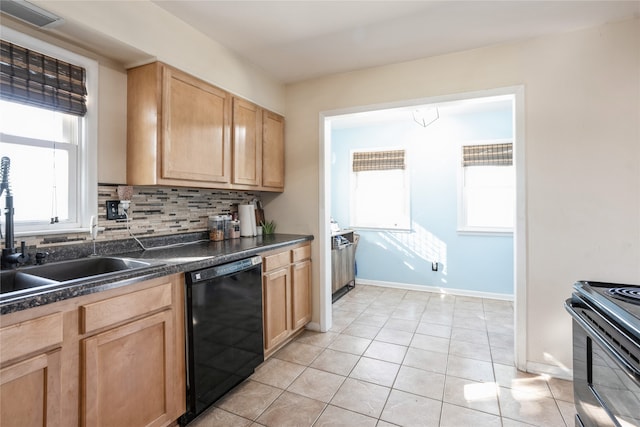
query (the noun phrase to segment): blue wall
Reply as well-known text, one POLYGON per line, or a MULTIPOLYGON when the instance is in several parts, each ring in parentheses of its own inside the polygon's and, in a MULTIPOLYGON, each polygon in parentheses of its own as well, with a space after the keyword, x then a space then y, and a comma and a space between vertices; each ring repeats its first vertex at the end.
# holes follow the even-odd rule
POLYGON ((410 115, 403 121, 332 130, 332 201, 332 216, 344 229, 349 226, 350 155, 352 149, 383 147, 404 147, 407 151, 407 161, 410 169, 412 232, 398 232, 358 230, 360 239, 356 255, 357 277, 361 279, 416 285, 434 286, 446 289, 513 295, 513 237, 509 235, 466 235, 457 233, 457 187, 460 144, 468 141, 512 138, 512 110, 508 108, 496 111, 450 116, 443 115, 426 129, 413 122, 410 115), (440 270, 434 273, 431 268, 432 260, 440 263, 440 270))

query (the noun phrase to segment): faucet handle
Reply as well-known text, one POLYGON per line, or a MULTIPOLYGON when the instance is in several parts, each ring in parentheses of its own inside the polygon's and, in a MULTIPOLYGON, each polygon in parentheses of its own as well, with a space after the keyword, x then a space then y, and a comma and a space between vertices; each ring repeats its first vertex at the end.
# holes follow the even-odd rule
POLYGON ((19 265, 25 264, 29 261, 30 257, 30 256, 26 251, 26 243, 25 241, 21 241, 21 249, 19 253, 15 253, 16 258, 15 259, 15 263, 19 265))
POLYGON ((46 258, 49 254, 48 252, 36 252, 35 259, 36 257, 36 264, 39 265, 45 264, 46 258))

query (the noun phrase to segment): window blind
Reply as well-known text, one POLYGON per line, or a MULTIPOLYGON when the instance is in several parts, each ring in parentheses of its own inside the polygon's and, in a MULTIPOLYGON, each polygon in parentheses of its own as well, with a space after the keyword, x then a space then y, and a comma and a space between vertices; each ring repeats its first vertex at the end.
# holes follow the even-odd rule
POLYGON ((513 143, 502 143, 500 144, 472 145, 463 146, 462 161, 462 166, 509 166, 513 164, 513 143))
POLYGON ((353 161, 352 168, 353 172, 389 170, 398 169, 405 169, 405 150, 389 150, 387 151, 378 151, 356 152, 353 153, 353 161))
POLYGON ((3 99, 83 117, 86 113, 86 72, 84 68, 57 59, 25 48, 1 39, 0 68, 0 96, 3 99))

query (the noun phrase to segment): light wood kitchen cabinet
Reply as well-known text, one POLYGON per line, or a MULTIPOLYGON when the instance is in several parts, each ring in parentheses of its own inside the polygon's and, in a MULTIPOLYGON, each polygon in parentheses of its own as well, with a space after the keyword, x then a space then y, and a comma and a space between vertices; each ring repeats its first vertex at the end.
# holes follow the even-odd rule
POLYGON ((81 340, 82 355, 81 360, 83 394, 81 404, 82 424, 86 426, 161 426, 169 424, 182 413, 178 404, 180 386, 179 379, 184 373, 177 370, 178 359, 183 353, 176 342, 175 335, 176 320, 174 311, 173 282, 163 279, 150 288, 81 306, 81 325, 84 331, 103 330, 81 340))
POLYGON ((239 98, 234 97, 233 102, 233 133, 232 137, 233 143, 233 184, 260 186, 261 182, 262 166, 262 110, 257 106, 239 98))
POLYGON ((293 337, 311 320, 310 294, 311 278, 310 244, 306 243, 296 248, 267 253, 263 255, 263 316, 265 356, 269 356, 293 337))
POLYGON ((62 366, 61 361, 61 350, 63 342, 63 313, 57 312, 39 317, 0 329, 0 349, 2 365, 0 372, 0 423, 3 427, 46 426, 62 426, 60 407, 62 366))
POLYGON ((165 311, 143 318, 83 340, 82 345, 83 350, 84 384, 85 391, 82 410, 84 426, 161 426, 171 422, 172 412, 170 406, 173 385, 169 383, 173 378, 172 368, 165 359, 165 353, 173 361, 175 352, 171 345, 173 330, 170 311, 165 311))
POLYGON ((264 340, 265 352, 274 348, 286 340, 289 336, 291 325, 289 313, 290 309, 288 303, 290 291, 290 282, 289 263, 285 267, 272 271, 266 272, 263 277, 263 290, 264 318, 263 322, 264 330, 264 340))
POLYGON ((310 293, 311 287, 311 259, 310 244, 302 247, 292 250, 292 261, 291 270, 292 282, 291 286, 292 290, 292 329, 295 330, 301 328, 311 320, 311 297, 310 293))
POLYGON ((262 158, 262 188, 284 191, 284 117, 263 109, 262 158))
POLYGON ((186 386, 185 382, 184 283, 182 274, 176 274, 70 299, 2 316, 2 328, 0 332, 0 425, 7 426, 166 426, 173 424, 185 411, 186 386))
POLYGON ((156 62, 128 70, 127 151, 127 182, 132 185, 170 185, 204 187, 228 187, 231 176, 231 141, 230 137, 231 115, 231 95, 224 91, 167 65, 156 62))
POLYGON ((284 191, 284 117, 261 108, 256 105, 239 98, 233 98, 233 132, 232 136, 233 146, 233 184, 255 186, 268 191, 284 191))
POLYGON ((155 62, 128 70, 127 137, 127 182, 131 185, 158 185, 245 190, 284 191, 284 118, 243 99, 160 62, 155 62))

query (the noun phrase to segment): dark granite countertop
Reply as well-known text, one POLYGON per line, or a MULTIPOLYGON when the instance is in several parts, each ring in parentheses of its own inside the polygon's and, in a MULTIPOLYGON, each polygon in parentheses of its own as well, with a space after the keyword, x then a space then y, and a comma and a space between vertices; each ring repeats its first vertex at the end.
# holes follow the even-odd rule
POLYGON ((201 269, 249 257, 275 249, 313 240, 313 235, 272 234, 267 236, 247 237, 216 242, 205 240, 201 240, 182 243, 173 236, 170 247, 160 245, 146 250, 131 251, 108 255, 142 260, 150 263, 149 267, 133 270, 127 270, 102 276, 97 276, 70 281, 45 287, 0 294, 0 315, 3 315, 80 296, 116 288, 175 273, 182 273, 201 269))

